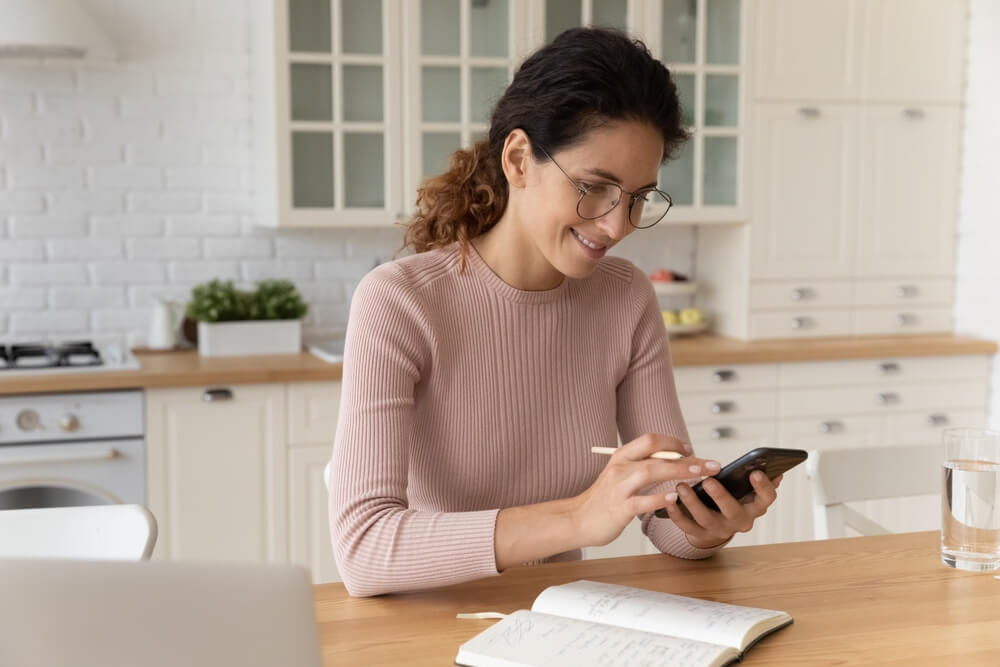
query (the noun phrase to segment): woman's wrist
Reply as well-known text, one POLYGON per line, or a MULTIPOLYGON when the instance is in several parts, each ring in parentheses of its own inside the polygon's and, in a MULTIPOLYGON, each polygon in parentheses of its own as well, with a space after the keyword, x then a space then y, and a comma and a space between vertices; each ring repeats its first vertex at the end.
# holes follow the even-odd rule
POLYGON ((500 509, 497 518, 494 541, 496 566, 498 571, 524 563, 539 560, 580 547, 572 499, 564 499, 531 505, 500 509))

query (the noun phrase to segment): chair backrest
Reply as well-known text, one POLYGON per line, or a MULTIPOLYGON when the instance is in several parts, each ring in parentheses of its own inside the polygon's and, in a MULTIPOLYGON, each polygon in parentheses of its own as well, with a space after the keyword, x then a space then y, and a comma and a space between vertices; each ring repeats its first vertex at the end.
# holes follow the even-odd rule
POLYGON ((940 492, 943 451, 940 445, 915 445, 911 446, 886 446, 817 451, 810 451, 806 466, 811 485, 814 514, 814 531, 816 539, 843 537, 847 526, 864 535, 887 534, 887 529, 843 504, 850 502, 934 494, 940 492))
POLYGON ((157 536, 157 525, 154 517, 146 508, 138 505, 102 505, 90 506, 0 510, 0 557, 15 558, 61 558, 99 560, 145 560, 151 556, 157 536))

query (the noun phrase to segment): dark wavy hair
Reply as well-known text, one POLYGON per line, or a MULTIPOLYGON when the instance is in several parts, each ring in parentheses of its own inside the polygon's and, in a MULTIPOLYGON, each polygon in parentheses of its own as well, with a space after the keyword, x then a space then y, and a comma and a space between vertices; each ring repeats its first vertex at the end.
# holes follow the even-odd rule
POLYGON ((519 127, 531 138, 533 157, 539 161, 547 160, 541 147, 551 154, 583 140, 589 131, 614 121, 636 121, 648 123, 662 132, 665 161, 689 138, 681 122, 681 112, 676 87, 667 68, 650 54, 647 46, 617 30, 600 28, 576 28, 567 30, 525 60, 493 110, 488 139, 452 154, 449 171, 425 181, 418 190, 417 213, 407 225, 404 248, 410 246, 418 253, 460 242, 464 266, 469 241, 494 226, 506 208, 509 190, 501 165, 501 154, 507 136, 519 127))

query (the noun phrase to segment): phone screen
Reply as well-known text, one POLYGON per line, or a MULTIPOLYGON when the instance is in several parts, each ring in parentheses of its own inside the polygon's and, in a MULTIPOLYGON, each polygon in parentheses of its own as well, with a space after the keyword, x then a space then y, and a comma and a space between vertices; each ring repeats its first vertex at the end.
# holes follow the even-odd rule
MULTIPOLYGON (((805 460, 808 455, 806 450, 760 447, 750 451, 723 467, 715 476, 733 497, 740 500, 753 493, 753 489, 749 476, 754 470, 762 470, 772 480, 805 460)), ((718 512, 718 507, 702 486, 702 481, 691 487, 703 504, 710 509, 718 512)), ((658 509, 654 514, 661 518, 669 518, 665 509, 658 509)), ((678 507, 687 512, 682 503, 678 502, 678 507)))

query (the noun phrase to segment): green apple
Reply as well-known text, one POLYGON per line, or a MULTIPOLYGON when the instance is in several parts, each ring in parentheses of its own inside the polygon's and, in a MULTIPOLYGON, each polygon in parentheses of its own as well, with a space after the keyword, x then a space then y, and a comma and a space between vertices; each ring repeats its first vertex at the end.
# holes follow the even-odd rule
POLYGON ((679 323, 679 318, 677 312, 672 310, 663 310, 661 312, 664 324, 664 325, 668 327, 676 325, 679 323))

